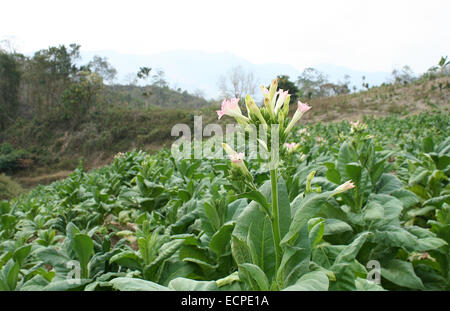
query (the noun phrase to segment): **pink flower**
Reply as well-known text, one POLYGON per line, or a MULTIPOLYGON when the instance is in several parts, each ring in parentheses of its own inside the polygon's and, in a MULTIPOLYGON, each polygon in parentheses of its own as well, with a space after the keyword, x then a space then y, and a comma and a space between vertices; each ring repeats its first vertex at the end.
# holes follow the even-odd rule
POLYGON ((294 149, 300 146, 298 145, 300 144, 293 142, 291 143, 285 143, 284 146, 288 149, 294 149))
POLYGON ((230 100, 225 99, 222 103, 221 110, 218 110, 217 113, 219 117, 220 120, 223 115, 235 116, 237 114, 242 115, 241 111, 238 104, 239 100, 240 99, 234 98, 230 100))
POLYGON ((286 99, 289 94, 288 91, 283 91, 283 89, 281 89, 276 93, 278 94, 278 98, 275 105, 275 114, 277 114, 277 113, 282 106, 286 99))
POLYGON ((306 104, 299 101, 298 102, 298 111, 302 112, 303 113, 304 113, 311 109, 311 107, 306 104))
POLYGON ((240 153, 234 152, 234 154, 230 155, 229 156, 230 160, 234 163, 237 164, 242 163, 243 159, 244 159, 245 155, 244 153, 240 153))
POLYGON ((295 124, 298 122, 305 112, 306 112, 312 108, 306 104, 301 102, 302 101, 298 101, 298 107, 292 119, 285 130, 285 134, 287 135, 295 124))
POLYGON ((266 87, 262 86, 261 85, 261 89, 264 96, 268 96, 269 95, 269 91, 266 87))
POLYGON ((351 180, 350 180, 339 186, 335 189, 335 192, 340 193, 344 192, 351 189, 355 188, 355 186, 352 182, 351 180))

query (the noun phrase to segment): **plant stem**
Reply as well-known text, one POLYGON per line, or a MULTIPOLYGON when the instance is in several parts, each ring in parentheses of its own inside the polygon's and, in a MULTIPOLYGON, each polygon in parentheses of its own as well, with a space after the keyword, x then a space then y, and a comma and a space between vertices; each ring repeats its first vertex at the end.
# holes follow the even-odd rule
POLYGON ((279 219, 278 198, 278 189, 277 170, 273 168, 270 172, 271 183, 272 195, 272 227, 276 257, 276 272, 280 266, 282 253, 280 245, 281 238, 280 229, 279 219))

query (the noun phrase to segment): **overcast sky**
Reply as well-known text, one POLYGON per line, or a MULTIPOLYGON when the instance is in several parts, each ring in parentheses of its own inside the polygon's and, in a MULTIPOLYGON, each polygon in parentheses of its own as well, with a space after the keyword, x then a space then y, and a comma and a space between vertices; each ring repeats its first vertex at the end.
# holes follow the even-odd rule
POLYGON ((407 63, 416 72, 422 72, 438 62, 440 56, 450 54, 450 0, 360 0, 284 1, 280 0, 264 1, 230 0, 212 1, 197 1, 193 0, 175 1, 166 0, 154 1, 93 1, 28 1, 2 1, 0 12, 0 39, 11 39, 20 52, 29 53, 52 45, 78 43, 85 51, 108 50, 133 54, 149 54, 173 50, 199 50, 213 52, 230 52, 256 63, 272 62, 292 64, 300 69, 314 64, 327 63, 345 66, 353 69, 371 71, 390 71, 407 63))

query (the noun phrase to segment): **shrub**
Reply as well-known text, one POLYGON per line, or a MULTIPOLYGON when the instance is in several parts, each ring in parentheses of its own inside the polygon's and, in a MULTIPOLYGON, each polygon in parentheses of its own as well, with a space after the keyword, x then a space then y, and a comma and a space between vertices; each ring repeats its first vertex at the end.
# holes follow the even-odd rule
POLYGON ((13 181, 10 177, 5 175, 6 174, 0 174, 0 201, 3 200, 8 200, 19 195, 23 192, 23 188, 17 182, 13 181))
POLYGON ((28 152, 22 149, 14 150, 11 145, 7 143, 2 143, 4 144, 0 144, 0 172, 13 172, 18 170, 22 168, 24 164, 30 166, 29 161, 23 161, 29 159, 30 157, 28 152))

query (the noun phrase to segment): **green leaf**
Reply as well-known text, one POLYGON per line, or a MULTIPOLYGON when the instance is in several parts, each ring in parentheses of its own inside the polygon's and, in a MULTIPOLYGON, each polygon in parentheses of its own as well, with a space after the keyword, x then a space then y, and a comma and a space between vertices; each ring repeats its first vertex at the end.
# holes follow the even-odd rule
POLYGON ((346 175, 347 176, 354 182, 357 187, 359 186, 361 180, 362 168, 360 164, 358 163, 349 163, 345 165, 346 175))
POLYGON ((363 218, 367 221, 369 221, 383 219, 384 215, 384 208, 380 204, 375 201, 369 201, 366 206, 363 210, 363 218))
POLYGON ((10 259, 2 269, 0 272, 0 288, 1 290, 12 291, 16 289, 16 287, 18 280, 20 269, 20 267, 18 263, 11 259, 10 259))
POLYGON ((292 284, 298 280, 300 276, 301 276, 309 271, 311 252, 309 236, 308 231, 308 226, 306 223, 301 229, 299 233, 299 237, 296 242, 297 243, 293 246, 287 244, 283 246, 284 252, 279 268, 277 272, 276 280, 280 287, 284 287, 292 284))
POLYGON ((386 291, 381 286, 377 284, 372 281, 368 281, 367 279, 359 278, 359 277, 355 280, 356 290, 359 291, 386 291))
POLYGON ((408 208, 415 205, 415 204, 419 203, 419 198, 412 192, 408 190, 404 189, 398 189, 390 193, 390 195, 394 196, 402 202, 404 208, 408 208))
POLYGON ((267 200, 265 196, 259 191, 258 190, 254 190, 249 192, 243 193, 237 196, 237 198, 246 198, 256 202, 260 204, 261 208, 263 208, 270 216, 270 205, 267 200))
POLYGON ((41 290, 45 291, 78 291, 83 290, 84 286, 92 281, 89 279, 67 279, 69 280, 65 280, 53 281, 51 282, 41 290))
POLYGON ((421 252, 426 251, 437 249, 443 246, 448 245, 447 242, 439 238, 433 237, 426 237, 428 238, 424 238, 418 239, 417 244, 417 251, 421 252))
POLYGON ((269 281, 266 275, 261 269, 261 268, 256 265, 249 263, 243 263, 245 264, 240 264, 238 265, 239 269, 239 272, 242 273, 249 282, 251 285, 253 290, 266 291, 270 290, 270 286, 269 281))
POLYGON ((410 252, 415 251, 417 247, 417 237, 412 234, 401 227, 389 226, 390 227, 385 227, 383 231, 376 230, 374 234, 372 241, 377 244, 384 245, 390 247, 400 247, 410 252))
POLYGON ((381 265, 381 273, 382 277, 399 286, 414 289, 422 289, 424 288, 423 284, 421 280, 415 273, 413 267, 411 263, 396 259, 393 259, 381 265))
POLYGON ((232 235, 231 243, 232 253, 234 259, 238 264, 243 263, 250 263, 252 262, 252 258, 251 256, 249 247, 245 241, 232 235))
POLYGON ((292 204, 295 213, 292 222, 286 235, 282 239, 281 244, 285 244, 290 242, 294 238, 298 235, 300 228, 304 225, 319 212, 320 208, 327 202, 329 195, 333 192, 326 192, 321 194, 313 193, 310 194, 303 199, 301 194, 295 198, 292 204))
POLYGON ((334 264, 337 264, 349 262, 353 262, 357 255, 359 251, 371 233, 367 232, 363 232, 350 244, 348 245, 340 252, 335 261, 334 264))
POLYGON ((382 194, 389 194, 395 191, 396 190, 403 188, 404 185, 400 179, 394 175, 385 173, 383 173, 379 181, 376 186, 377 191, 375 192, 382 194))
POLYGON ((143 272, 144 278, 148 280, 152 280, 156 282, 158 281, 161 274, 164 266, 164 262, 168 259, 184 244, 184 240, 180 240, 176 239, 178 240, 173 240, 162 245, 159 251, 158 255, 150 264, 145 267, 143 272))
POLYGON ((178 291, 215 291, 219 290, 219 289, 215 281, 200 281, 179 277, 178 277, 169 282, 168 287, 170 289, 172 289, 178 291))
POLYGON ((53 248, 46 248, 41 250, 36 253, 37 257, 45 263, 52 266, 63 266, 65 267, 67 262, 71 260, 70 258, 60 253, 53 248))
POLYGON ((81 271, 81 278, 88 278, 89 276, 88 263, 93 254, 94 244, 92 240, 88 235, 84 234, 75 234, 73 242, 74 250, 77 255, 78 259, 80 263, 81 271))
POLYGON ((321 241, 324 234, 325 224, 325 223, 323 219, 319 219, 319 221, 315 222, 315 223, 312 227, 309 232, 309 235, 310 247, 313 248, 321 241))
POLYGON ((351 178, 348 178, 346 170, 346 166, 348 163, 357 162, 358 159, 357 154, 353 147, 347 142, 344 142, 341 146, 339 151, 337 163, 337 169, 340 173, 341 179, 346 180, 351 178))
POLYGON ((423 206, 428 205, 432 205, 437 207, 441 207, 444 203, 450 204, 450 194, 445 194, 447 195, 438 196, 430 199, 422 203, 423 206))
POLYGON ((340 184, 341 182, 341 177, 338 170, 334 168, 328 168, 326 175, 327 179, 332 182, 336 184, 340 184))
POLYGON ((123 267, 132 269, 133 270, 140 270, 143 262, 141 258, 133 251, 125 251, 117 254, 110 258, 110 263, 115 263, 123 267))
POLYGON ((169 291, 172 289, 165 287, 153 282, 135 278, 125 277, 119 277, 109 281, 113 288, 120 291, 169 291))
POLYGON ((29 254, 31 250, 31 245, 26 245, 21 247, 16 250, 15 251, 13 257, 15 262, 16 261, 21 266, 25 259, 29 254))
POLYGON ((337 219, 333 219, 329 218, 331 219, 326 219, 324 220, 325 224, 324 232, 324 236, 338 234, 349 231, 353 231, 352 227, 347 223, 341 220, 337 219))
POLYGON ((38 274, 31 278, 30 280, 26 281, 20 289, 22 291, 42 291, 49 283, 49 281, 45 279, 42 275, 38 274))
POLYGON ((204 202, 204 209, 207 216, 211 225, 212 225, 214 230, 216 231, 220 228, 221 224, 221 221, 216 208, 212 205, 207 202, 204 202))
POLYGON ((327 276, 324 272, 320 271, 313 271, 304 275, 293 285, 282 290, 287 291, 327 291, 329 286, 329 281, 327 276))
POLYGON ((212 237, 210 241, 209 245, 212 251, 213 251, 219 256, 223 255, 225 252, 227 246, 230 245, 231 235, 235 225, 235 222, 228 222, 223 225, 212 237))
MULTIPOLYGON (((276 263, 275 258, 275 253, 271 223, 266 214, 260 209, 259 204, 253 201, 244 209, 237 220, 233 231, 233 235, 236 239, 231 239, 235 245, 232 245, 233 256, 238 264, 249 263, 257 264, 265 273, 270 280, 274 276, 276 263), (252 260, 251 250, 254 255, 252 260)), ((288 197, 286 187, 281 177, 278 184, 279 188, 279 210, 281 234, 288 229, 281 229, 289 226, 290 218, 290 207, 288 203, 288 197)), ((271 188, 270 181, 266 181, 259 190, 268 200, 271 198, 271 188)))

